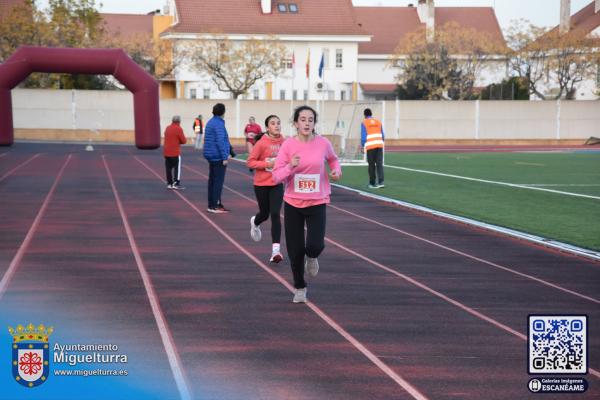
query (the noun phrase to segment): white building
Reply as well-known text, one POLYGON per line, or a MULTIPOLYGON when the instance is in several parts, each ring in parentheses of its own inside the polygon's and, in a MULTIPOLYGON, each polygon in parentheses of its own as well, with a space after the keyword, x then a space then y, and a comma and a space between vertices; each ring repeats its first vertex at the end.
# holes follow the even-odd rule
MULTIPOLYGON (((235 42, 257 37, 276 36, 287 49, 280 57, 287 67, 283 74, 275 78, 258 82, 245 97, 249 99, 273 100, 308 99, 349 100, 356 97, 358 43, 369 41, 371 37, 355 23, 351 0, 282 0, 278 1, 264 0, 204 0, 200 2, 192 0, 171 0, 167 11, 174 17, 174 24, 160 35, 162 39, 177 42, 195 39, 216 32, 223 34, 235 42), (319 78, 318 71, 322 56, 324 60, 323 76, 319 78)), ((191 68, 182 66, 174 71, 178 97, 222 99, 232 98, 230 93, 219 91, 210 77, 191 68)))
MULTIPOLYGON (((384 99, 395 98, 394 92, 396 88, 396 77, 399 73, 400 69, 391 65, 389 61, 400 41, 407 35, 425 26, 432 33, 437 28, 451 22, 456 23, 463 27, 481 32, 489 36, 493 40, 504 43, 504 38, 493 8, 489 7, 435 7, 433 0, 419 0, 417 6, 401 7, 354 7, 358 25, 373 35, 371 41, 359 44, 358 76, 361 97, 372 99, 384 99)), ((502 81, 506 76, 506 69, 503 61, 488 63, 475 85, 481 87, 502 81)))
MULTIPOLYGON (((496 39, 504 41, 493 7, 434 7, 434 0, 420 0, 418 6, 400 7, 354 7, 351 0, 169 0, 164 13, 170 17, 170 24, 164 25, 160 37, 176 45, 217 32, 235 41, 242 41, 254 37, 276 36, 288 50, 280 56, 288 68, 278 78, 261 80, 243 97, 247 99, 276 100, 350 100, 394 98, 398 70, 388 65, 395 48, 404 36, 422 26, 437 27, 453 21, 463 26, 481 31, 496 39), (318 70, 322 56, 324 60, 323 78, 319 78, 318 70), (309 53, 310 57, 308 77, 306 67, 309 53), (292 56, 296 60, 293 69, 292 56)), ((225 99, 232 98, 230 93, 220 91, 208 76, 181 64, 171 78, 163 82, 162 88, 167 97, 225 99)), ((500 71, 486 73, 477 86, 501 81, 505 76, 505 68, 500 71)))

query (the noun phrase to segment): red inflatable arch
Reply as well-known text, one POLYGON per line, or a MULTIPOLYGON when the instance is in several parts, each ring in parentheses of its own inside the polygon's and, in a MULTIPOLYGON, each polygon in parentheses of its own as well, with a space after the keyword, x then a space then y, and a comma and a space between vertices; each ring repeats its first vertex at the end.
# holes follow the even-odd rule
POLYGON ((76 73, 112 75, 133 93, 134 101, 135 135, 135 145, 141 149, 154 149, 160 147, 160 125, 158 91, 158 84, 152 76, 147 73, 138 65, 121 49, 85 49, 63 48, 21 47, 0 66, 0 145, 9 146, 13 144, 14 136, 13 127, 11 90, 33 72, 58 73, 76 73))

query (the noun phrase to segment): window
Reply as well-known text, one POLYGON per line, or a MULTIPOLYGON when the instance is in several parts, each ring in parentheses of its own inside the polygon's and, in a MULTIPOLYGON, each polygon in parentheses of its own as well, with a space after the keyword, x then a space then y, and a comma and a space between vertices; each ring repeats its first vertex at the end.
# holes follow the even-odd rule
POLYGON ((259 100, 259 91, 258 89, 254 89, 253 92, 253 96, 254 100, 259 100))
POLYGON ((204 89, 203 92, 203 98, 206 99, 210 99, 210 89, 204 89))
POLYGON ((335 100, 335 91, 331 90, 327 90, 329 91, 326 91, 327 96, 327 100, 335 100))
POLYGON ((322 53, 323 55, 324 64, 324 69, 328 68, 329 66, 329 49, 323 49, 322 53))
POLYGON ((278 10, 280 13, 284 13, 287 12, 287 5, 284 3, 278 3, 277 8, 278 6, 278 10))
POLYGON ((336 68, 343 68, 343 50, 341 49, 336 49, 336 68))
POLYGON ((196 99, 197 97, 197 92, 195 88, 191 88, 193 89, 190 89, 190 99, 196 99))
POLYGON ((342 101, 346 100, 346 92, 343 90, 341 90, 340 93, 340 100, 342 101))
POLYGON ((293 100, 298 100, 298 92, 297 90, 293 90, 293 97, 292 95, 293 100))
POLYGON ((284 69, 292 69, 293 67, 292 58, 290 57, 281 60, 281 68, 284 69))
POLYGON ((280 90, 280 100, 285 100, 286 92, 285 90, 280 90))
POLYGON ((297 4, 293 3, 290 3, 289 6, 289 11, 292 13, 296 13, 298 12, 298 8, 297 4))
POLYGON ((308 92, 309 91, 305 90, 303 92, 303 100, 308 100, 308 92))
POLYGON ((600 88, 600 64, 598 64, 597 67, 597 71, 596 82, 597 88, 600 88))

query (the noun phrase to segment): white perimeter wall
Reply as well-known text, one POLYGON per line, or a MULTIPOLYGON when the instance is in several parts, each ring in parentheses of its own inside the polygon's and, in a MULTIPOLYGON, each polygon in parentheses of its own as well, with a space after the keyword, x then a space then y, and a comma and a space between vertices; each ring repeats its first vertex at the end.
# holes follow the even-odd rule
MULTIPOLYGON (((387 139, 585 139, 591 136, 600 137, 600 101, 388 101, 382 104, 385 108, 385 116, 374 115, 383 120, 387 139)), ((12 91, 14 127, 25 129, 74 129, 105 130, 134 130, 133 97, 128 91, 87 91, 18 89, 12 91)), ((227 129, 232 137, 242 137, 242 130, 249 116, 254 116, 261 125, 268 114, 275 114, 281 117, 284 134, 292 134, 291 120, 293 107, 306 102, 277 101, 223 100, 227 110, 225 116, 227 129)), ((161 131, 169 124, 172 116, 178 113, 182 118, 182 126, 187 135, 192 136, 191 128, 193 119, 202 113, 206 122, 211 116, 212 107, 217 101, 205 100, 169 99, 160 101, 161 131)), ((309 105, 319 110, 319 132, 328 134, 333 132, 340 105, 349 103, 337 101, 316 102, 312 100, 309 105)), ((364 106, 357 106, 361 113, 364 106)))

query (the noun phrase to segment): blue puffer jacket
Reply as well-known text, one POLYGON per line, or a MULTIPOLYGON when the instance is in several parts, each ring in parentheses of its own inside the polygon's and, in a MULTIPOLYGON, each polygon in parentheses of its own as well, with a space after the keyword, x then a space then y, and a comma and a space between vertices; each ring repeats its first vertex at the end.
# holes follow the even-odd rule
POLYGON ((213 162, 227 160, 230 153, 230 145, 227 131, 225 127, 225 122, 223 118, 215 116, 209 120, 204 129, 204 142, 203 155, 209 162, 213 162))

